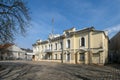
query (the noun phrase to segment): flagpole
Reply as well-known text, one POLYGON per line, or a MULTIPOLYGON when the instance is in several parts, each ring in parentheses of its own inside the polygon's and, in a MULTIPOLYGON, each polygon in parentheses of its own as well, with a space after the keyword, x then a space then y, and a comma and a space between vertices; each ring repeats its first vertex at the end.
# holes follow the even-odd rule
POLYGON ((52 34, 54 34, 54 18, 52 18, 52 34))

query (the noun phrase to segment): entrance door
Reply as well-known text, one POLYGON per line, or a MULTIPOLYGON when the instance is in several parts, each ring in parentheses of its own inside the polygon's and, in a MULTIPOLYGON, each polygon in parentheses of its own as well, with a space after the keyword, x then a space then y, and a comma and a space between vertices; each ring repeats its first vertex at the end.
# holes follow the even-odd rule
POLYGON ((32 56, 33 62, 35 59, 35 55, 32 56))
POLYGON ((47 53, 47 59, 51 60, 52 58, 52 53, 47 53))
POLYGON ((67 61, 70 61, 70 53, 68 53, 67 56, 67 61))

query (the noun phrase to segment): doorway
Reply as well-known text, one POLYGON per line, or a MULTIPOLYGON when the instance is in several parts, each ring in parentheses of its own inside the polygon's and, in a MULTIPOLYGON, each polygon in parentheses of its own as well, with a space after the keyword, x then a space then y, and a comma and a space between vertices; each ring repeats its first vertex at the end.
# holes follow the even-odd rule
POLYGON ((69 63, 70 59, 70 54, 69 52, 66 56, 66 59, 69 63))

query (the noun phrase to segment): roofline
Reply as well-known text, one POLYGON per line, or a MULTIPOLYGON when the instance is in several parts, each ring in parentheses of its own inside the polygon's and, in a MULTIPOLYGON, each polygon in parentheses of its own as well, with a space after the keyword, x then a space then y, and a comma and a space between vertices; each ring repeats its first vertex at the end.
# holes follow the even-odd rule
POLYGON ((76 27, 72 27, 72 28, 64 30, 64 31, 68 31, 74 29, 76 27))
POLYGON ((99 30, 95 30, 93 31, 102 32, 105 36, 105 37, 109 39, 109 38, 105 33, 105 31, 99 30))
MULTIPOLYGON (((100 30, 94 30, 96 29, 92 26, 93 27, 89 27, 84 29, 71 32, 69 33, 73 35, 74 34, 78 34, 76 33, 81 32, 86 31, 84 32, 92 31, 103 32, 105 36, 105 37, 109 38, 108 37, 105 33, 104 31, 100 30)), ((38 44, 42 44, 50 42, 48 40, 54 41, 58 40, 59 39, 64 38, 66 36, 63 34, 59 36, 52 39, 50 39, 43 41, 40 42, 36 44, 36 43, 31 46, 34 46, 38 44)), ((70 30, 76 27, 73 27, 67 30, 63 30, 66 31, 70 30)))
POLYGON ((119 33, 120 35, 120 31, 116 33, 110 40, 114 39, 117 35, 118 36, 119 33))

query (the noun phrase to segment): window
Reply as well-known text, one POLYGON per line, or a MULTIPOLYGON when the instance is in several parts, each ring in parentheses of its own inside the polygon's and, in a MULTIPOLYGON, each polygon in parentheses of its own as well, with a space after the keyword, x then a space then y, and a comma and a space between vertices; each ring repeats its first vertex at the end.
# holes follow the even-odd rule
POLYGON ((60 55, 60 59, 62 60, 62 52, 60 55))
POLYGON ((20 58, 20 53, 18 51, 18 58, 20 58))
POLYGON ((55 58, 57 61, 57 54, 55 54, 55 58))
POLYGON ((60 43, 60 49, 64 48, 63 47, 63 43, 61 41, 60 43))
POLYGON ((50 43, 49 45, 49 50, 50 48, 50 43))
POLYGON ((69 34, 69 32, 66 32, 67 37, 69 34))
POLYGON ((70 48, 70 40, 67 40, 67 48, 70 48))
POLYGON ((84 61, 85 57, 84 58, 84 53, 80 53, 79 55, 80 55, 79 59, 80 58, 79 60, 84 61))
POLYGON ((44 50, 44 46, 42 46, 42 50, 44 50))
POLYGON ((57 43, 55 43, 55 50, 57 50, 57 43))
POLYGON ((51 51, 52 49, 52 43, 51 45, 51 51))
POLYGON ((38 49, 39 51, 39 47, 38 45, 38 49))
POLYGON ((66 56, 66 60, 69 61, 70 61, 70 54, 69 52, 66 56))
POLYGON ((47 45, 45 45, 45 49, 47 49, 47 45))
POLYGON ((85 46, 85 38, 83 36, 81 39, 81 46, 85 46))

